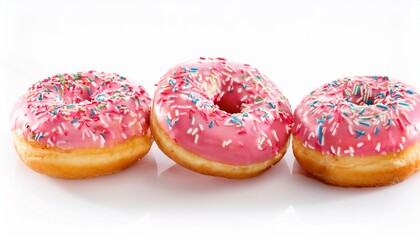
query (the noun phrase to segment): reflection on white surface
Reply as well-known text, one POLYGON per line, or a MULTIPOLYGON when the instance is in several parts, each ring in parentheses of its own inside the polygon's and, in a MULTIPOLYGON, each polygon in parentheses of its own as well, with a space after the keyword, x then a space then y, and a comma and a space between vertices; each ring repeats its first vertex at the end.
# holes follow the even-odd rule
MULTIPOLYGON (((210 229, 214 228, 227 229, 267 228, 284 226, 299 228, 304 226, 315 227, 327 226, 341 230, 344 226, 366 226, 383 228, 412 225, 420 212, 418 208, 407 207, 416 205, 420 200, 420 196, 415 193, 420 177, 416 175, 404 182, 390 187, 354 189, 330 186, 311 178, 296 164, 290 150, 280 163, 264 174, 255 178, 243 180, 231 180, 200 175, 174 164, 161 153, 154 144, 152 152, 132 167, 123 172, 108 176, 84 180, 66 180, 51 178, 32 171, 19 161, 17 155, 9 148, 11 159, 7 165, 9 169, 7 181, 2 182, 2 192, 7 194, 2 197, 1 212, 9 217, 3 224, 10 229, 17 225, 27 226, 31 231, 9 233, 16 236, 43 236, 51 224, 59 230, 65 230, 67 226, 94 235, 95 230, 102 229, 112 235, 115 229, 134 231, 129 226, 146 227, 153 229, 210 229)), ((75 232, 68 236, 78 236, 75 232)))

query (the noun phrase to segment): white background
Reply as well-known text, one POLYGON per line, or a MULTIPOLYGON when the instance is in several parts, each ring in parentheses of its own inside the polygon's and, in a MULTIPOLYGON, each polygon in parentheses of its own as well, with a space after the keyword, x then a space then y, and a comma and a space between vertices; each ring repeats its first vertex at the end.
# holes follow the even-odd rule
POLYGON ((154 85, 168 68, 180 62, 201 57, 223 57, 253 65, 273 79, 295 107, 302 97, 317 86, 337 78, 350 75, 386 75, 403 80, 420 89, 420 1, 250 1, 230 1, 224 0, 202 1, 81 1, 8 1, 0 0, 0 79, 1 83, 0 118, 1 135, 0 184, 0 239, 148 239, 152 238, 213 239, 240 237, 254 239, 277 238, 346 239, 376 238, 387 239, 418 239, 418 228, 420 224, 420 174, 416 174, 404 182, 393 186, 377 188, 351 189, 329 186, 306 176, 296 162, 290 150, 280 163, 263 175, 248 180, 229 180, 199 175, 175 165, 154 146, 149 154, 130 169, 114 175, 87 180, 60 180, 41 175, 28 169, 19 159, 12 146, 9 119, 12 103, 34 82, 60 72, 95 70, 116 72, 144 85, 151 95, 154 90, 154 85))

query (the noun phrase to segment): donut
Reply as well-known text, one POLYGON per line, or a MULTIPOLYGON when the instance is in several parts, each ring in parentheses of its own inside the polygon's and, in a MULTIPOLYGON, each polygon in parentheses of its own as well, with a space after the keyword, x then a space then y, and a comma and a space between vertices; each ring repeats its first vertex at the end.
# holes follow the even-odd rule
POLYGON ((142 86, 137 86, 130 82, 124 77, 114 73, 89 71, 72 74, 58 74, 35 83, 28 90, 16 103, 11 114, 11 121, 14 146, 19 156, 24 163, 35 171, 54 177, 71 179, 88 178, 109 174, 120 171, 132 165, 149 151, 152 141, 149 125, 151 99, 142 86))
POLYGON ((170 158, 184 167, 203 174, 229 178, 245 178, 255 176, 265 171, 281 160, 287 149, 292 125, 292 112, 288 101, 271 80, 250 65, 230 62, 223 58, 203 58, 179 64, 167 71, 158 83, 152 106, 151 123, 151 130, 158 147, 170 158))
POLYGON ((412 87, 400 81, 391 79, 386 76, 355 76, 335 80, 316 89, 304 98, 294 111, 294 125, 292 129, 292 146, 294 155, 302 168, 315 177, 329 184, 348 187, 369 187, 389 185, 403 181, 418 170, 420 165, 420 99, 419 92, 412 87))

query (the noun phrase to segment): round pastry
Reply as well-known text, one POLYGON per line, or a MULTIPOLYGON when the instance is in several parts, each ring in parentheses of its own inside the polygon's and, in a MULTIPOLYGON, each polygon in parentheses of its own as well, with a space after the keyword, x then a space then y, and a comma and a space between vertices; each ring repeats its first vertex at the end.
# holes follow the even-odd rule
POLYGON ((410 86, 402 82, 379 76, 357 76, 355 77, 338 79, 319 88, 307 95, 298 106, 294 113, 293 142, 293 152, 298 162, 306 171, 325 182, 335 185, 353 187, 381 186, 397 183, 404 180, 418 170, 420 165, 420 99, 419 92, 410 86))
POLYGON ((201 58, 197 61, 192 61, 180 64, 170 69, 161 79, 158 85, 153 102, 151 120, 151 129, 155 140, 161 150, 169 157, 184 167, 203 174, 232 178, 245 178, 257 175, 270 168, 280 160, 287 150, 292 122, 292 115, 289 102, 271 81, 256 69, 244 64, 230 62, 222 58, 201 58))
POLYGON ((24 163, 34 170, 50 176, 62 178, 87 178, 114 173, 129 167, 148 152, 152 142, 149 128, 150 106, 151 99, 142 86, 137 86, 118 74, 90 71, 73 74, 59 74, 33 84, 26 93, 17 102, 11 114, 12 129, 15 149, 24 163))

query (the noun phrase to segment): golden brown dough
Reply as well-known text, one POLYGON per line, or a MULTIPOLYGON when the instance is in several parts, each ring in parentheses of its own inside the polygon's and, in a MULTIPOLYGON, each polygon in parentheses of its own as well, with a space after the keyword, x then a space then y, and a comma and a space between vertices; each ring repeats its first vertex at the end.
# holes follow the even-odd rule
POLYGON ((388 185, 397 183, 403 181, 418 170, 420 166, 420 143, 416 144, 398 153, 391 153, 384 155, 369 156, 365 157, 349 156, 335 156, 322 154, 318 151, 304 147, 303 143, 295 137, 293 139, 293 152, 300 165, 308 172, 321 180, 333 185, 349 187, 371 187, 388 185))
POLYGON ((244 166, 236 166, 212 161, 208 160, 188 151, 181 146, 176 144, 172 139, 168 137, 164 131, 160 127, 152 109, 151 120, 151 124, 150 126, 154 139, 161 150, 170 158, 185 168, 207 175, 218 176, 229 178, 238 178, 236 179, 252 177, 261 174, 273 166, 281 160, 290 144, 288 142, 275 157, 266 161, 260 163, 256 163, 244 166))
POLYGON ((125 142, 117 144, 112 147, 104 148, 89 148, 69 150, 64 150, 54 147, 47 148, 47 147, 38 142, 30 142, 21 137, 13 133, 14 146, 19 156, 24 163, 35 171, 54 177, 71 179, 88 178, 114 173, 126 169, 146 154, 150 149, 152 142, 150 133, 143 136, 133 138, 125 142))

